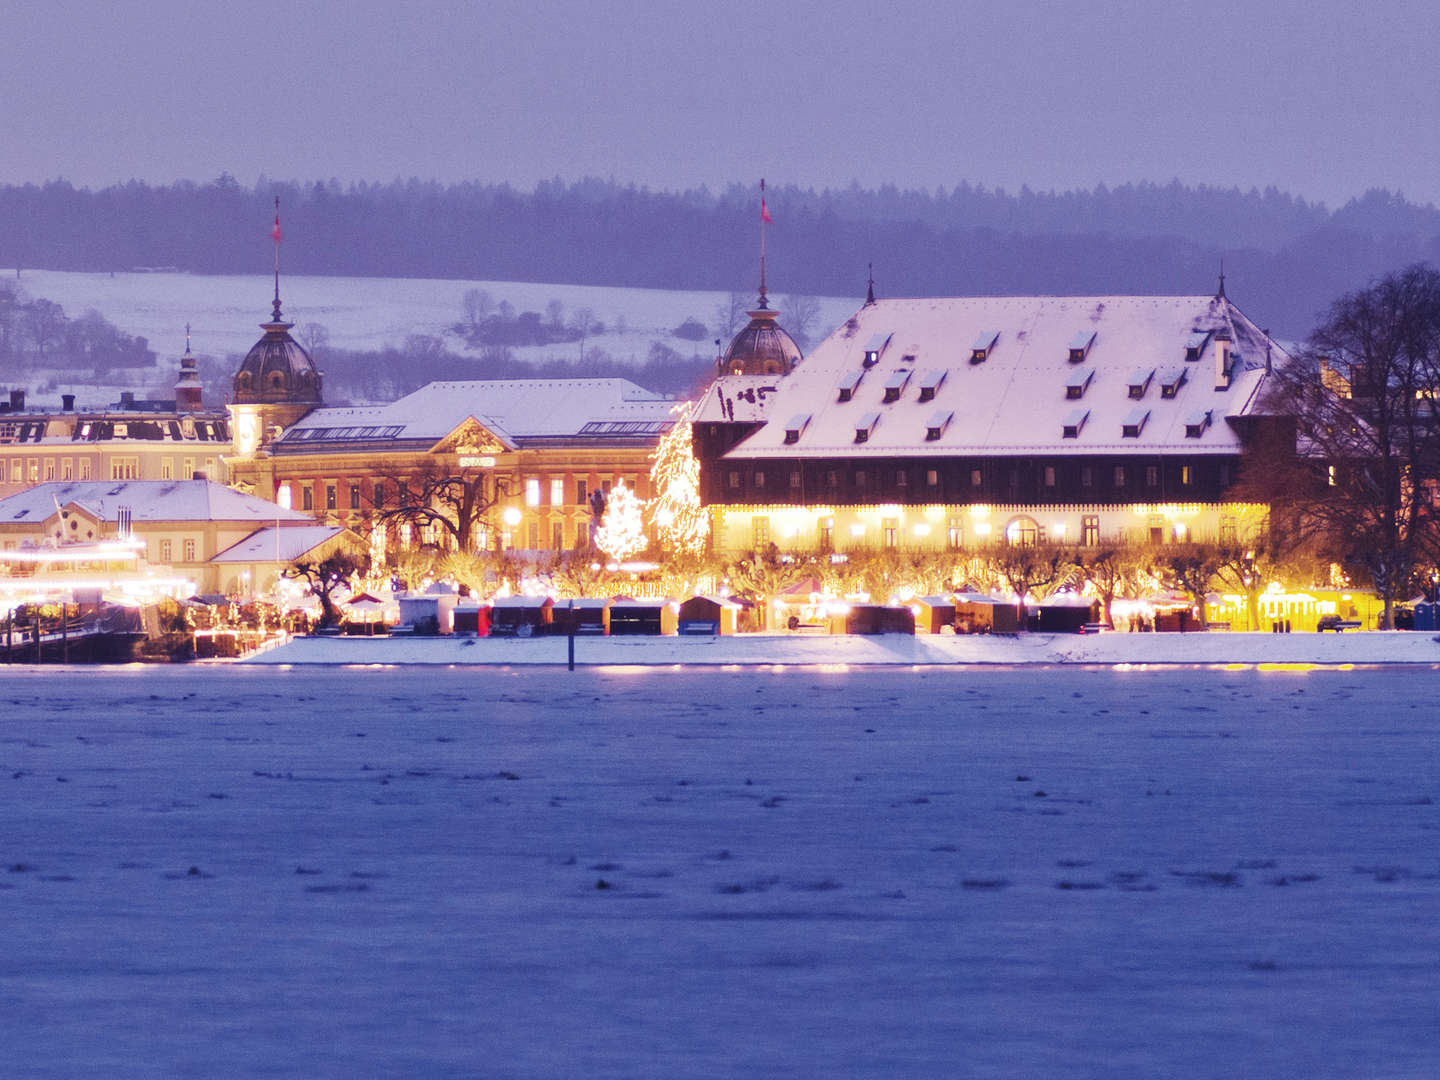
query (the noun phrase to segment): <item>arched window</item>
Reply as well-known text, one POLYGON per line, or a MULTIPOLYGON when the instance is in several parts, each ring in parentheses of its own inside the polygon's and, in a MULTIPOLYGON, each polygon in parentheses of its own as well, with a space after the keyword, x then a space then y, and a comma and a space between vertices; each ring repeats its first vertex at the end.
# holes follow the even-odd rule
POLYGON ((1039 539, 1039 527, 1035 520, 1026 516, 1018 516, 1010 521, 1005 528, 1005 536, 1007 543, 1013 546, 1036 546, 1039 539))

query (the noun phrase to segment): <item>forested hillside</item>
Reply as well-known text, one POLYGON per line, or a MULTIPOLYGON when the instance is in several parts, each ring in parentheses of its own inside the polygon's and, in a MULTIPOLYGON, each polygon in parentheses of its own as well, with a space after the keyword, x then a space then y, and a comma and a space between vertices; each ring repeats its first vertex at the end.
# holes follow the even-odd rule
MULTIPOLYGON (((60 182, 0 188, 0 266, 94 271, 168 266, 197 273, 253 272, 265 267, 273 196, 281 195, 285 234, 284 266, 295 273, 561 282, 659 288, 746 289, 757 276, 758 192, 737 184, 718 191, 661 192, 599 180, 542 182, 529 192, 501 185, 398 181, 388 184, 275 182, 262 178, 249 188, 224 175, 214 182, 153 186, 135 182, 95 191, 60 182)), ((1177 182, 1060 193, 1008 192, 962 184, 950 190, 770 187, 769 271, 773 288, 807 294, 862 296, 870 262, 883 295, 1046 293, 1194 293, 1213 289, 1223 259, 1232 296, 1280 335, 1301 336, 1331 299, 1390 269, 1416 260, 1440 260, 1440 211, 1377 190, 1334 210, 1278 192, 1184 186, 1177 182)))

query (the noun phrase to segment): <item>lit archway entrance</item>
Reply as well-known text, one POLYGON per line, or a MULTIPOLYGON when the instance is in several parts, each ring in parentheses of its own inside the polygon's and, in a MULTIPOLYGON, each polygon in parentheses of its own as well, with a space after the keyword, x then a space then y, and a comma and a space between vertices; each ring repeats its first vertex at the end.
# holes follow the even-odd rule
POLYGON ((1006 543, 1012 546, 1036 546, 1039 541, 1039 525, 1034 519, 1027 516, 1018 516, 1007 523, 1004 532, 1006 543))

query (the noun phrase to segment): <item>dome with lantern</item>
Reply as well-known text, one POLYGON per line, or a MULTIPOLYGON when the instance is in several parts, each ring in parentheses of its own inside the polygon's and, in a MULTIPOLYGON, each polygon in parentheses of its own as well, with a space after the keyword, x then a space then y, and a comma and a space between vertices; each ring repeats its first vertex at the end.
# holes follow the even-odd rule
POLYGON ((718 363, 719 375, 747 374, 766 375, 786 375, 804 358, 800 347, 778 321, 779 312, 769 307, 765 291, 762 284, 757 308, 748 312, 750 322, 737 333, 718 363))

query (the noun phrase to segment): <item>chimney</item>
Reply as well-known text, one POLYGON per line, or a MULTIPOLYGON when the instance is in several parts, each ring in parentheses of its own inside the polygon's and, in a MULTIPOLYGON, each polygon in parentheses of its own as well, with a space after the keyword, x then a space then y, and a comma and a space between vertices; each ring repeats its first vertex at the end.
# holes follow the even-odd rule
POLYGON ((1221 330, 1214 335, 1215 357, 1215 387, 1216 391, 1229 389, 1230 383, 1231 355, 1231 338, 1227 331, 1221 330))
POLYGON ((135 403, 135 396, 133 391, 122 391, 120 403, 121 408, 133 408, 135 403))
POLYGON ((10 409, 13 413, 25 410, 25 403, 26 391, 22 389, 12 389, 10 392, 10 409))
POLYGON ((72 393, 62 394, 62 411, 67 412, 74 411, 75 405, 75 399, 76 395, 72 393))

